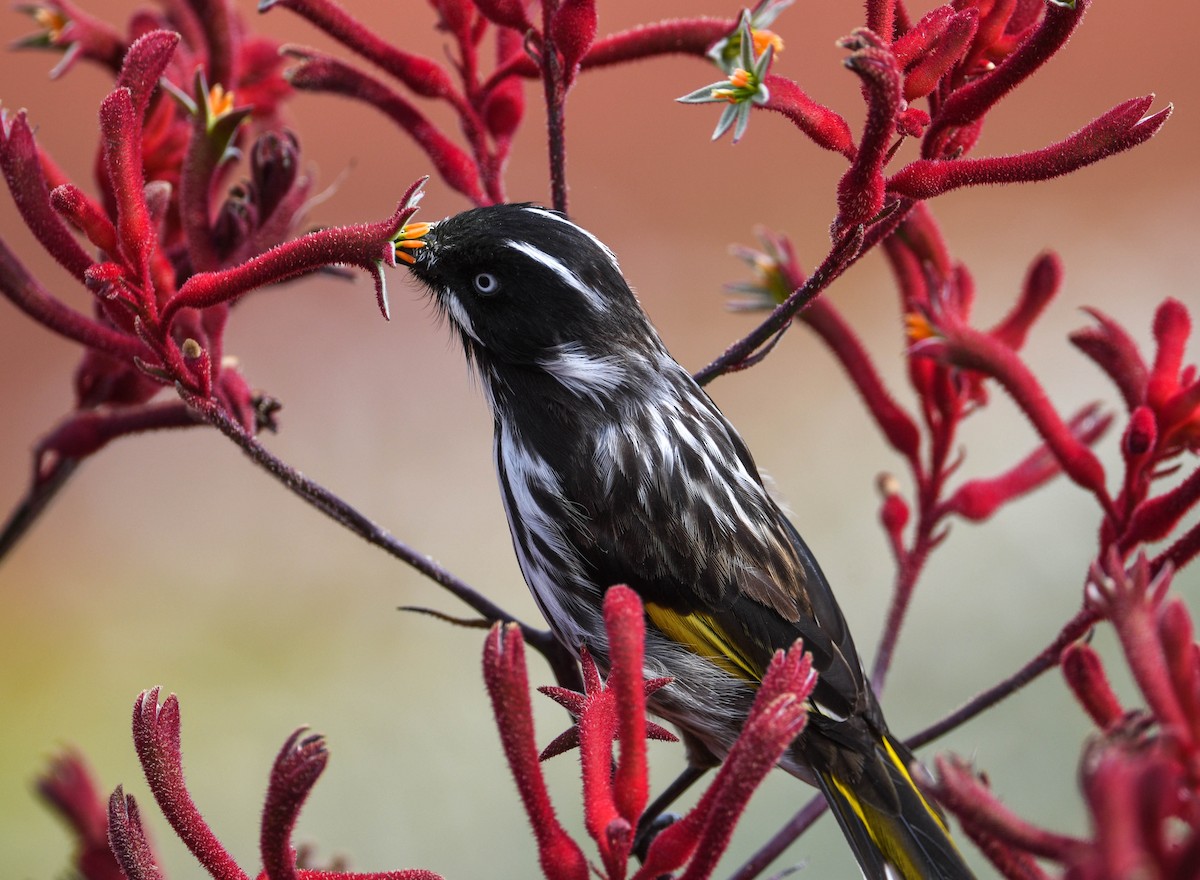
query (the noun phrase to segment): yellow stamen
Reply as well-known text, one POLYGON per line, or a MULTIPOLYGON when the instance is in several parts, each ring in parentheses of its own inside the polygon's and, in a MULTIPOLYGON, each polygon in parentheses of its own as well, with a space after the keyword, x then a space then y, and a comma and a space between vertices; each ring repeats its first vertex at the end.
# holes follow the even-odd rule
POLYGON ((737 68, 730 74, 729 81, 734 88, 741 89, 747 88, 750 84, 750 74, 745 70, 741 68, 737 68))

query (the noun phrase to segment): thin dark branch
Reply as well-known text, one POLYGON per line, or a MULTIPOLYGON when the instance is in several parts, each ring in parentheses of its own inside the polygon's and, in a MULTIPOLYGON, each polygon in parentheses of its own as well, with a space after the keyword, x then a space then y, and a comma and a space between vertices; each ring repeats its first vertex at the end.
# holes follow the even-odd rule
POLYGON ((983 692, 939 721, 908 738, 905 742, 911 749, 916 749, 955 729, 1021 689, 1045 672, 1057 665, 1064 649, 1084 635, 1099 619, 1099 614, 1087 608, 1083 608, 1067 623, 1051 643, 1016 673, 983 692))
POLYGON ((549 632, 531 627, 506 611, 430 558, 403 543, 334 494, 288 465, 272 453, 212 401, 186 396, 187 401, 201 416, 242 449, 251 460, 277 479, 289 490, 345 528, 420 572, 490 621, 516 622, 520 627, 525 640, 545 657, 557 679, 565 687, 577 687, 579 679, 575 658, 549 632))
POLYGON ((558 0, 543 0, 543 30, 540 50, 547 116, 548 146, 552 204, 555 210, 567 215, 567 203, 565 121, 565 86, 562 63, 552 37, 551 23, 558 9, 558 0))
POLYGON ((8 554, 32 526, 65 485, 81 463, 80 459, 63 457, 56 460, 48 473, 35 481, 26 495, 11 513, 0 532, 0 562, 7 558, 8 554))

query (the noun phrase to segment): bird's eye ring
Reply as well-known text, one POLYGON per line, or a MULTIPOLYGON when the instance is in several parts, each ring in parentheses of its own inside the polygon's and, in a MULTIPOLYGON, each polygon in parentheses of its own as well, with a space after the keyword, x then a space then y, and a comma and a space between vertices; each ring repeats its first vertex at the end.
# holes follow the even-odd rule
POLYGON ((474 276, 473 283, 475 289, 480 295, 489 296, 498 292, 501 286, 498 278, 492 273, 483 272, 474 276))

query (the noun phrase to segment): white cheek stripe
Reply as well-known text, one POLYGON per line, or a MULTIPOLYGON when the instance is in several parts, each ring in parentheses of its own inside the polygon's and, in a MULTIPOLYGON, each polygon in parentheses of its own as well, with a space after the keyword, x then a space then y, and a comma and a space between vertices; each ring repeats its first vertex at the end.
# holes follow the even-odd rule
POLYGON ((439 291, 439 299, 449 314, 452 320, 461 330, 478 343, 483 344, 474 330, 471 320, 460 300, 448 288, 439 291))
POLYGON ((562 281, 582 295, 595 311, 602 312, 607 310, 606 304, 601 296, 594 290, 586 285, 579 276, 559 260, 527 242, 512 240, 505 240, 504 245, 523 254, 556 274, 562 281))

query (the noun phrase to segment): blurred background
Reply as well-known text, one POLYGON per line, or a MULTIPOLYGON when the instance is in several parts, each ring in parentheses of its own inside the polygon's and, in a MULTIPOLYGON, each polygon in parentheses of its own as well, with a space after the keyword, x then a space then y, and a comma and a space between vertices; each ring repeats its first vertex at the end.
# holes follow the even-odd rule
MULTIPOLYGON (((70 839, 31 790, 52 752, 69 743, 85 751, 106 793, 120 782, 141 801, 170 878, 201 876, 151 804, 129 737, 129 710, 139 690, 158 684, 180 696, 189 788, 213 828, 247 870, 257 872, 258 820, 270 762, 287 735, 301 723, 327 735, 332 758, 301 819, 296 839, 315 842, 319 859, 346 855, 359 871, 425 866, 449 878, 534 876, 537 856, 499 747, 478 667, 483 634, 395 609, 411 604, 465 613, 435 586, 302 505, 214 432, 201 430, 122 439, 85 464, 41 522, 0 567, 0 859, 9 878, 63 877, 70 859, 70 839)), ((1064 413, 1096 398, 1117 407, 1116 391, 1065 340, 1089 304, 1116 316, 1145 347, 1154 306, 1171 294, 1200 316, 1200 174, 1196 166, 1200 85, 1180 38, 1200 28, 1196 4, 1096 2, 1067 49, 989 117, 977 156, 1030 150, 1062 138, 1121 100, 1154 91, 1177 112, 1152 142, 1064 179, 1037 185, 953 193, 932 203, 953 252, 975 274, 979 323, 987 325, 1008 308, 1033 257, 1048 247, 1063 255, 1066 285, 1027 343, 1027 357, 1064 413)), ((266 438, 273 451, 521 617, 538 619, 513 557, 490 463, 490 419, 456 348, 402 271, 391 272, 392 322, 380 319, 368 280, 310 279, 251 298, 236 310, 227 343, 252 383, 284 401, 280 434, 266 438)), ((696 59, 671 58, 585 74, 569 98, 568 135, 572 214, 611 245, 674 354, 698 369, 758 321, 727 309, 721 283, 745 278, 727 245, 752 242, 756 223, 789 233, 806 268, 824 256, 841 159, 818 150, 774 114, 755 115, 743 143, 709 140, 719 109, 677 105, 672 100, 717 77, 696 59)), ((1060 480, 980 526, 958 524, 922 580, 883 701, 897 734, 915 731, 1019 667, 1045 645, 1078 606, 1083 575, 1094 552, 1098 512, 1084 494, 1060 480)), ((757 369, 718 380, 709 391, 746 436, 832 580, 864 654, 871 656, 889 596, 893 565, 877 518, 876 475, 902 466, 878 438, 832 358, 800 327, 757 369)), ((1004 800, 1029 819, 1070 834, 1086 831, 1074 774, 1088 724, 1054 672, 924 753, 950 748, 979 762, 1004 800)), ((311 215, 320 225, 381 219, 429 162, 371 108, 333 97, 299 94, 286 108, 327 198, 311 215)), ((0 302, 0 507, 6 511, 26 490, 32 445, 68 410, 77 349, 0 302)), ((0 99, 8 110, 27 107, 39 141, 77 182, 91 189, 98 103, 112 81, 86 64, 51 82, 52 55, 0 52, 0 99)), ((862 23, 861 2, 800 3, 775 23, 788 44, 775 69, 861 126, 856 83, 834 41, 862 23)), ((829 292, 858 327, 892 388, 906 402, 896 297, 881 257, 869 256, 829 292)), ((967 423, 965 476, 993 474, 1027 453, 1035 440, 1026 422, 998 392, 991 407, 967 423)), ((385 38, 440 60, 446 52, 427 3, 342 1, 385 38)), ((739 827, 725 865, 739 865, 811 792, 775 773, 739 827)), ((511 199, 547 200, 543 124, 532 85, 529 110, 507 175, 511 199)), ((834 823, 826 818, 776 866, 807 864, 806 876, 858 877, 834 823)), ((87 297, 33 244, 6 195, 0 199, 0 234, 56 294, 83 309, 87 297)), ((737 13, 728 2, 611 0, 600 5, 602 33, 655 17, 737 13)), ((238 0, 249 26, 276 39, 333 49, 317 31, 282 8, 262 15, 238 0)), ((546 766, 564 822, 580 829, 578 763, 568 756, 546 766)), ((433 179, 420 218, 434 219, 467 206, 433 179)), ((656 789, 681 768, 681 748, 663 745, 653 754, 656 789)), ((562 711, 535 696, 542 744, 566 727, 562 711)), ((33 29, 26 16, 0 12, 0 36, 6 44, 33 29)), ((80 4, 123 26, 131 1, 80 4)), ((1195 609, 1200 582, 1196 566, 1175 583, 1195 609)), ((1116 468, 1115 437, 1105 438, 1100 454, 1116 468)), ((531 661, 533 683, 551 681, 543 663, 531 661)))

